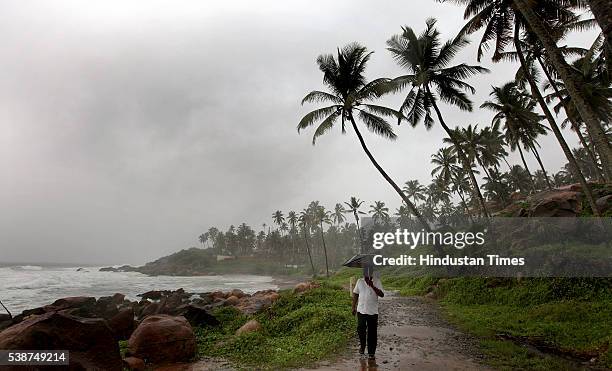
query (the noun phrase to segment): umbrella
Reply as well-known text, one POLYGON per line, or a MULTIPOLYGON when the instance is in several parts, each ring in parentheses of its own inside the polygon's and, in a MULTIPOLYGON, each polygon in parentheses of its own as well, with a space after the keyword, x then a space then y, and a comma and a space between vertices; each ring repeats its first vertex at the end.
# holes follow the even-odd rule
POLYGON ((344 261, 343 266, 355 268, 362 268, 368 266, 373 266, 373 259, 374 255, 372 254, 357 254, 350 258, 345 262, 344 261))
POLYGON ((357 254, 351 258, 346 261, 343 265, 344 266, 355 268, 363 268, 364 271, 364 275, 368 276, 372 276, 373 271, 374 267, 373 259, 374 255, 372 254, 357 254))

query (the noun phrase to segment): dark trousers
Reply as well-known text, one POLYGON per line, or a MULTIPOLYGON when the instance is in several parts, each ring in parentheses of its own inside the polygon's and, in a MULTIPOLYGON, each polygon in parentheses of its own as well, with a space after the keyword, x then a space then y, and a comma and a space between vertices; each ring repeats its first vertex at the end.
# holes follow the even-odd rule
POLYGON ((374 355, 376 351, 377 343, 377 337, 378 315, 369 315, 365 314, 357 313, 357 317, 358 321, 357 330, 360 342, 360 349, 365 349, 366 345, 366 338, 367 340, 367 349, 369 355, 374 355))

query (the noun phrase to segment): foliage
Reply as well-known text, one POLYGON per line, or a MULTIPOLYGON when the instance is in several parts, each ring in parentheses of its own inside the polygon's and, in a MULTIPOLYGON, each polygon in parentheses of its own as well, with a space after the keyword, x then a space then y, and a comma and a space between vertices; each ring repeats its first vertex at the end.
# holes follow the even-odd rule
POLYGON ((223 357, 236 363, 238 367, 265 369, 275 369, 307 365, 322 359, 343 348, 352 335, 354 328, 354 319, 350 312, 350 295, 340 287, 324 283, 321 287, 302 294, 294 294, 290 292, 282 292, 280 297, 270 309, 253 316, 245 316, 231 307, 221 308, 214 313, 221 323, 220 328, 197 328, 196 332, 199 355, 207 357, 223 357), (262 331, 235 336, 235 332, 242 324, 254 317, 262 326, 262 331))

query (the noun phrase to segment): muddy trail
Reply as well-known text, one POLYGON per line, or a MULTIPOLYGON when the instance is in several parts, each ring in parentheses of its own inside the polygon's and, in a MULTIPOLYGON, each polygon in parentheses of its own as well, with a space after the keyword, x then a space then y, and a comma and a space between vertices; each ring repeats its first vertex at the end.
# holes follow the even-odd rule
POLYGON ((386 296, 380 300, 379 330, 378 335, 378 347, 375 360, 370 360, 359 356, 357 351, 358 347, 357 341, 352 342, 345 353, 336 359, 320 363, 311 369, 340 371, 365 370, 371 371, 394 370, 487 370, 491 369, 482 364, 483 356, 477 352, 478 347, 475 339, 456 330, 441 317, 435 303, 419 297, 399 297, 388 291, 386 296))

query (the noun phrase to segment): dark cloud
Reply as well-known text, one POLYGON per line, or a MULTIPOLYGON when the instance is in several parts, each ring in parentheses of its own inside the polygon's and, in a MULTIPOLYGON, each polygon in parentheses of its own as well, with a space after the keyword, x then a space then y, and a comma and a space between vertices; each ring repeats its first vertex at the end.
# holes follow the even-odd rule
MULTIPOLYGON (((175 2, 151 1, 83 3, 79 1, 12 1, 0 4, 0 150, 0 236, 0 260, 108 263, 139 263, 196 243, 197 235, 213 224, 222 227, 244 221, 259 227, 275 210, 300 209, 315 198, 330 207, 354 194, 368 201, 383 199, 396 208, 400 202, 368 162, 351 132, 342 137, 338 130, 311 146, 311 130, 298 135, 295 128, 299 118, 311 108, 298 104, 306 91, 321 88, 321 77, 314 62, 317 55, 356 40, 376 51, 370 66, 370 77, 391 76, 402 73, 384 49, 386 40, 405 24, 421 30, 427 17, 435 14, 444 37, 452 37, 462 24, 460 8, 429 1, 414 3, 393 1, 290 1, 175 2)), ((399 182, 414 178, 429 182, 429 157, 440 144, 442 133, 437 126, 432 129, 399 127, 400 140, 393 143, 368 135, 367 140, 378 159, 399 182)), ((486 99, 491 86, 511 79, 516 65, 488 65, 495 73, 472 80, 479 93, 473 98, 478 104, 486 99)), ((444 107, 450 125, 487 124, 492 116, 487 112, 463 113, 444 107)), ((542 139, 544 162, 554 170, 565 162, 553 138, 542 139)), ((457 58, 475 63, 474 46, 457 58)), ((585 46, 593 37, 586 33, 575 40, 585 46)), ((399 96, 386 102, 396 106, 399 96)))

